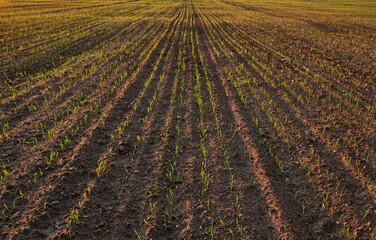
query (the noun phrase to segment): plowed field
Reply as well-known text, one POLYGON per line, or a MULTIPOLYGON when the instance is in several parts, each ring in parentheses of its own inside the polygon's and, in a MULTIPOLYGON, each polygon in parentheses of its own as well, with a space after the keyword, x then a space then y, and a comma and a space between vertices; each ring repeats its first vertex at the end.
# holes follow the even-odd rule
POLYGON ((56 1, 0 1, 0 177, 0 239, 312 239, 376 239, 376 3, 370 0, 318 1, 291 0, 285 1, 206 0, 56 1))

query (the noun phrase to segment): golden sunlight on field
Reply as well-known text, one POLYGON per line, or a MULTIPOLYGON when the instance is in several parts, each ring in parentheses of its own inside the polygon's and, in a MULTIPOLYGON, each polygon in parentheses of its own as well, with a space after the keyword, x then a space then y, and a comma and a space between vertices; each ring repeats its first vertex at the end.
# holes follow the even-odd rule
POLYGON ((376 239, 376 2, 369 0, 324 1, 292 0, 283 1, 267 0, 165 0, 17 1, 0 1, 0 239, 312 239, 376 239))

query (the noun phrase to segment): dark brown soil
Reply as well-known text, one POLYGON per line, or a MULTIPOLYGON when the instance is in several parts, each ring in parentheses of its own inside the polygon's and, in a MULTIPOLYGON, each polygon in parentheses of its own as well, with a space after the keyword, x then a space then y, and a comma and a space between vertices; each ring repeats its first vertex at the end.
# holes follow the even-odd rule
MULTIPOLYGON (((14 42, 13 47, 1 41, 4 52, 0 56, 3 62, 0 66, 0 125, 2 129, 0 143, 1 184, 0 189, 0 239, 325 239, 374 239, 376 235, 376 142, 376 112, 374 54, 372 50, 376 29, 348 19, 333 19, 330 11, 321 13, 254 5, 239 1, 166 1, 155 2, 137 1, 82 5, 71 2, 66 6, 38 4, 11 6, 15 18, 31 15, 38 8, 41 16, 52 19, 50 24, 37 19, 34 27, 23 22, 3 36, 14 42), (14 65, 5 64, 12 55, 14 65), (63 10, 72 13, 64 20, 63 10)), ((9 8, 1 7, 0 13, 9 8)))

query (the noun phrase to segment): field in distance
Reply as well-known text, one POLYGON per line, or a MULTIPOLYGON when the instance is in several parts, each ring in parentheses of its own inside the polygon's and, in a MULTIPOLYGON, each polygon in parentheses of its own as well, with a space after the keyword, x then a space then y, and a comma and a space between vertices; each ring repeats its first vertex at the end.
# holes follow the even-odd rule
POLYGON ((20 1, 0 1, 0 239, 312 239, 376 239, 376 2, 372 0, 317 1, 299 0, 160 0, 20 1))

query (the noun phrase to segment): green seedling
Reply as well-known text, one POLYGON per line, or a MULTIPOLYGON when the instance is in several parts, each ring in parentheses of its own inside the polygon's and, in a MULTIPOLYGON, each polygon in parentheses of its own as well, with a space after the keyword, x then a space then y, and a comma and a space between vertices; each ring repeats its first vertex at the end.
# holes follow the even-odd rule
POLYGON ((232 193, 234 182, 235 184, 234 175, 234 174, 231 174, 230 177, 230 182, 229 180, 230 186, 230 190, 232 193))

